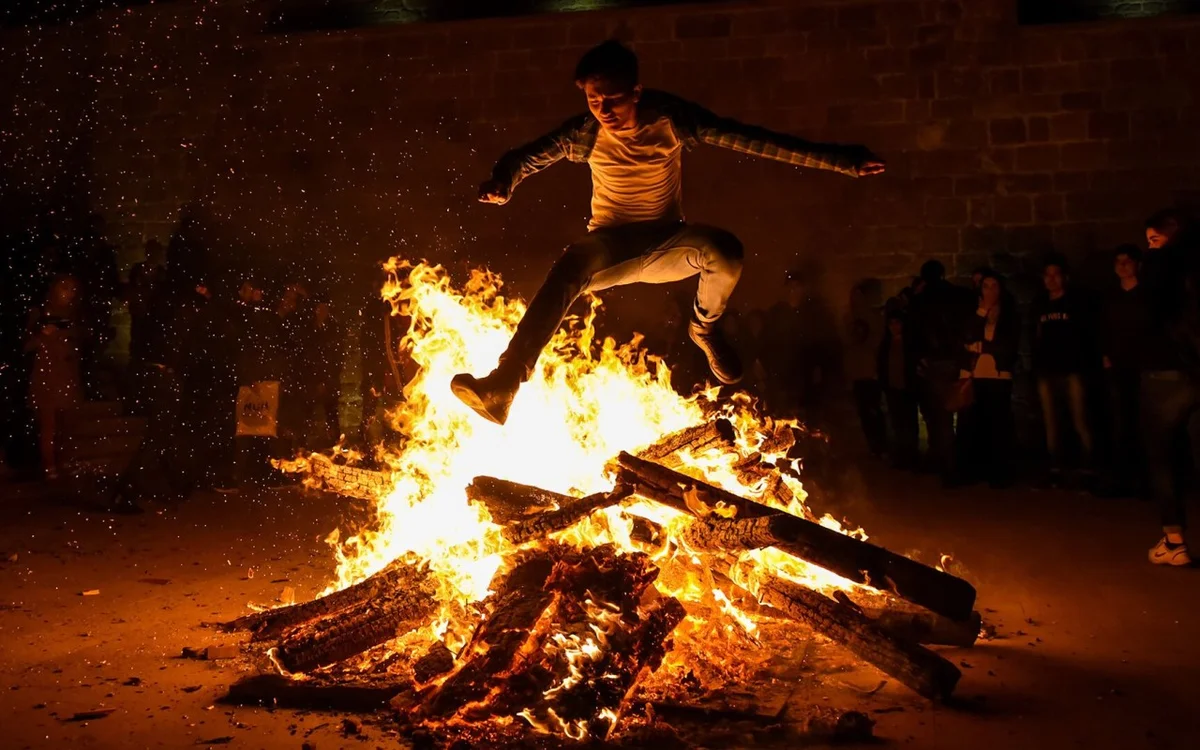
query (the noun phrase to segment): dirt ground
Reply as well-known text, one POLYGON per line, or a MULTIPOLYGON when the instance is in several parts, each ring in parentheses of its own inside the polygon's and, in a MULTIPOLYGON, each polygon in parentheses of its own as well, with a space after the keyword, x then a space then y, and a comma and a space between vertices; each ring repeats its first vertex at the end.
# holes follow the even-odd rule
MULTIPOLYGON (((217 699, 248 667, 240 659, 209 661, 181 658, 182 648, 236 643, 201 623, 233 618, 251 602, 270 603, 289 585, 300 599, 310 598, 328 582, 333 560, 322 539, 352 511, 342 500, 292 489, 254 496, 199 494, 174 507, 155 506, 145 515, 114 517, 98 511, 89 497, 64 497, 39 484, 0 482, 4 518, 0 539, 0 748, 171 748, 217 746, 260 748, 404 747, 387 716, 366 719, 355 737, 344 734, 341 713, 225 707, 217 699), (103 718, 71 720, 78 712, 115 709, 103 718)), ((1146 562, 1145 551, 1156 540, 1154 508, 1136 501, 1101 500, 1063 492, 968 490, 941 492, 932 480, 878 470, 865 480, 846 511, 879 542, 899 551, 919 550, 926 560, 948 552, 980 592, 979 607, 998 635, 970 650, 943 650, 964 671, 955 705, 931 705, 889 680, 865 667, 830 675, 803 676, 792 686, 785 716, 798 723, 816 705, 863 711, 875 721, 875 735, 887 744, 926 748, 1184 748, 1200 746, 1199 632, 1200 570, 1157 569, 1146 562)), ((727 738, 715 747, 755 746, 749 734, 744 744, 727 738)))

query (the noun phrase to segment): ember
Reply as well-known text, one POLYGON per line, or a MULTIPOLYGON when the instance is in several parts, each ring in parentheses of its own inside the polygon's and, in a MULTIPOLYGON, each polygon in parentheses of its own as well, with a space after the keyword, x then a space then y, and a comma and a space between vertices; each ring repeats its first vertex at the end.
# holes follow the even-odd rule
MULTIPOLYGON (((869 543, 864 533, 810 512, 794 461, 788 458, 799 424, 761 419, 743 395, 718 405, 713 392, 685 400, 670 389, 667 367, 632 344, 596 343, 591 323, 599 303, 559 333, 504 427, 480 423, 445 387, 454 372, 482 369, 499 354, 524 308, 501 295, 497 278, 477 271, 460 294, 440 268, 391 261, 384 296, 414 321, 405 343, 420 369, 393 418, 408 440, 396 449, 378 449, 393 489, 377 500, 375 522, 344 540, 331 536, 339 562, 339 580, 314 601, 249 614, 222 627, 249 631, 279 671, 299 681, 366 675, 396 687, 392 705, 408 725, 447 739, 551 734, 576 740, 609 738, 644 716, 646 677, 685 692, 715 673, 728 675, 758 643, 760 625, 786 620, 825 636, 929 700, 950 696, 961 674, 953 664, 917 642, 972 643, 979 624, 970 583, 869 543)), ((302 472, 329 463, 310 459, 289 465, 302 472)))

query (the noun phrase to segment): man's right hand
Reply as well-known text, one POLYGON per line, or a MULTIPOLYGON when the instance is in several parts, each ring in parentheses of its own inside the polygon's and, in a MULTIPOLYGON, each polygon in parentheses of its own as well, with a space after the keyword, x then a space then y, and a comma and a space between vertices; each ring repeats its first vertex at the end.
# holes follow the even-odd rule
POLYGON ((493 179, 490 179, 480 184, 478 200, 481 202, 499 205, 505 205, 510 199, 510 190, 508 186, 497 180, 493 179))

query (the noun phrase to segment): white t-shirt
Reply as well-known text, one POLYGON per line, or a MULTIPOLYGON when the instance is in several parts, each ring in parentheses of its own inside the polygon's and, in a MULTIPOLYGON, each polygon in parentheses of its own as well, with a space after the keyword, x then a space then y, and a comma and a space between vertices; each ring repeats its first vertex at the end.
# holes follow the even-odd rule
POLYGON ((616 135, 603 128, 599 129, 596 142, 588 160, 592 175, 593 189, 589 230, 643 221, 678 221, 683 219, 681 204, 682 194, 681 163, 682 145, 666 117, 616 135))

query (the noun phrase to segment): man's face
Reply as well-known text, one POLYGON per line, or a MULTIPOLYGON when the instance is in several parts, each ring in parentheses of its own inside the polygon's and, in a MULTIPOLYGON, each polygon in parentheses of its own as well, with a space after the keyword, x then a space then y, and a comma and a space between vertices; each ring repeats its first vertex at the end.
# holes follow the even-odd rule
POLYGON ((637 105, 642 91, 640 84, 631 89, 605 78, 593 77, 582 83, 581 87, 585 94, 589 110, 604 129, 614 133, 631 129, 636 126, 637 105))
POLYGON ((1171 231, 1160 232, 1159 230, 1149 226, 1146 230, 1146 235, 1147 245, 1149 249, 1160 249, 1169 243, 1171 237, 1171 231))
POLYGON ((1065 276, 1061 268, 1052 264, 1044 270, 1043 277, 1044 285, 1047 291, 1053 294, 1062 291, 1065 283, 1065 276))
POLYGON ((1138 269, 1136 261, 1126 254, 1119 254, 1114 261, 1114 271, 1118 278, 1123 280, 1136 277, 1138 269))
POLYGON ((892 336, 900 336, 903 332, 903 321, 897 318, 890 318, 888 321, 888 329, 892 336))

